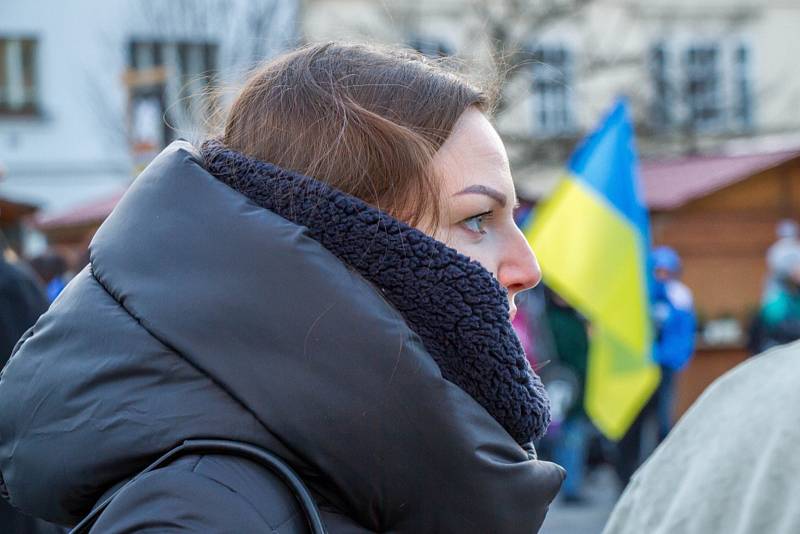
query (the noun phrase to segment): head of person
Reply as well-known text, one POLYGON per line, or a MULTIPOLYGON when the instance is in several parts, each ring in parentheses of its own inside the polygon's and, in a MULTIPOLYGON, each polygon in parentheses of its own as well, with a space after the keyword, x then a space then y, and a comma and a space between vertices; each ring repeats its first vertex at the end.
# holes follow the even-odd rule
POLYGON ((55 278, 64 274, 67 270, 67 264, 63 257, 54 251, 49 250, 29 260, 30 265, 33 269, 46 284, 55 278))
POLYGON ((800 291, 800 248, 792 247, 780 253, 776 261, 775 270, 774 274, 779 282, 787 289, 795 292, 800 291))
POLYGON ((798 234, 800 234, 800 228, 794 220, 788 219, 783 219, 776 225, 776 234, 777 238, 787 240, 793 240, 798 238, 798 234))
POLYGON ((233 150, 312 177, 359 198, 434 237, 481 264, 508 290, 512 317, 514 295, 537 284, 541 277, 536 258, 513 220, 516 196, 506 151, 488 116, 492 106, 488 95, 453 70, 412 51, 354 44, 328 43, 308 46, 268 62, 251 76, 232 105, 221 140, 233 150))
POLYGON ((661 282, 673 279, 679 279, 682 267, 680 258, 676 251, 670 247, 664 246, 658 246, 652 252, 652 260, 655 279, 661 282))

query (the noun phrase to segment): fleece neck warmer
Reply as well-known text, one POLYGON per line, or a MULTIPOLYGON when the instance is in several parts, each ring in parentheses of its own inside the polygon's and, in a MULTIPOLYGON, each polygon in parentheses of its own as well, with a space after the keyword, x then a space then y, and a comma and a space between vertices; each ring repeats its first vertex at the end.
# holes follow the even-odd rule
POLYGON ((443 377, 466 391, 494 417, 518 443, 523 444, 543 436, 549 423, 549 401, 540 379, 532 370, 508 318, 507 293, 490 273, 479 264, 442 243, 356 198, 314 179, 247 156, 229 149, 218 141, 212 140, 203 144, 202 153, 207 170, 218 179, 262 207, 308 229, 308 234, 342 261, 374 285, 401 314, 439 366, 443 377))

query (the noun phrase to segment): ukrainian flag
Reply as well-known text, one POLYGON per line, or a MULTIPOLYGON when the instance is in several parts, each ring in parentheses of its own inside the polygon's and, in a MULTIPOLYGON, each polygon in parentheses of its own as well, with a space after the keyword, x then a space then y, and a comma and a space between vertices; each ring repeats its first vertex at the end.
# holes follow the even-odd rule
POLYGON ((639 188, 633 130, 625 101, 620 100, 606 117, 601 126, 580 145, 570 160, 567 172, 552 195, 540 206, 525 233, 539 260, 545 282, 591 321, 590 346, 585 397, 585 408, 597 427, 612 440, 622 437, 651 395, 661 378, 658 368, 651 360, 651 332, 648 283, 649 225, 639 188))

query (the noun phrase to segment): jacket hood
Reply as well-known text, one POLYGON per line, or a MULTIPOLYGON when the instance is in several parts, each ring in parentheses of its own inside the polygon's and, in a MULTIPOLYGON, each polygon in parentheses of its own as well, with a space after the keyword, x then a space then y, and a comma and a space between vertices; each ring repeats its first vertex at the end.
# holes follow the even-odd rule
POLYGON ((317 180, 247 156, 226 147, 216 140, 210 140, 201 147, 206 168, 219 179, 263 207, 307 229, 309 235, 380 290, 383 296, 399 311, 439 366, 444 378, 464 389, 481 405, 521 444, 540 438, 549 424, 549 401, 540 379, 531 369, 519 340, 510 323, 507 292, 483 266, 433 238, 358 199, 317 180))
POLYGON ((0 470, 6 499, 29 513, 64 525, 77 522, 106 490, 138 472, 157 456, 188 438, 238 439, 272 450, 286 459, 322 498, 375 530, 397 526, 430 507, 464 506, 473 498, 508 494, 508 486, 518 485, 519 498, 505 499, 503 506, 513 513, 529 507, 532 475, 546 478, 548 491, 556 493, 562 472, 531 460, 492 416, 462 389, 445 379, 421 340, 375 288, 308 235, 307 229, 255 204, 205 171, 196 149, 178 141, 158 156, 136 181, 91 242, 91 261, 21 341, 0 379, 0 470), (429 497, 447 484, 469 485, 460 473, 469 464, 471 472, 504 472, 475 487, 430 501, 429 497))

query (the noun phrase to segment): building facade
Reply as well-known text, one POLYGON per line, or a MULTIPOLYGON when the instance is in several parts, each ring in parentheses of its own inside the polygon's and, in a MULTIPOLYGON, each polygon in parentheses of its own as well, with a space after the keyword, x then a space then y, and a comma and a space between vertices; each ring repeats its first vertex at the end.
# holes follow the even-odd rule
POLYGON ((140 161, 136 160, 177 136, 195 138, 206 126, 199 110, 211 99, 228 98, 224 88, 240 80, 255 63, 296 44, 297 3, 293 0, 78 0, 67 2, 48 0, 0 2, 0 161, 5 169, 0 195, 40 205, 44 214, 51 214, 116 193, 130 182, 140 161))
POLYGON ((496 120, 520 172, 550 171, 546 160, 561 161, 577 140, 596 123, 617 96, 627 96, 634 111, 641 150, 646 155, 682 154, 722 150, 732 140, 768 139, 772 145, 800 144, 800 115, 792 111, 800 104, 800 76, 788 51, 800 47, 800 4, 783 0, 711 0, 703 3, 689 0, 561 0, 553 2, 528 2, 445 0, 434 2, 407 0, 380 2, 352 0, 305 0, 302 19, 306 39, 356 38, 408 44, 430 55, 454 54, 463 58, 478 72, 491 72, 492 55, 502 50, 511 61, 499 69, 507 73, 502 105, 496 120))

